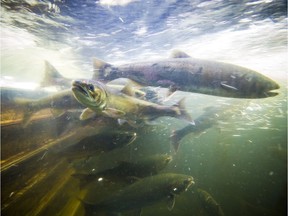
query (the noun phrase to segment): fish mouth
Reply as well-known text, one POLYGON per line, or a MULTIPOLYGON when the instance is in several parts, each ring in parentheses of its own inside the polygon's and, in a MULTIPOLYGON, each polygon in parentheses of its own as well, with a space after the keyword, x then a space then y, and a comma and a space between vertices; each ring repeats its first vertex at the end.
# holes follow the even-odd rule
POLYGON ((175 195, 179 194, 185 191, 187 191, 190 186, 195 184, 194 180, 192 176, 189 177, 184 179, 183 179, 179 185, 173 188, 171 193, 175 195))
POLYGON ((187 191, 187 190, 190 186, 195 184, 193 177, 189 177, 189 178, 185 180, 184 184, 186 184, 186 188, 185 191, 187 191))
POLYGON ((73 92, 77 92, 87 97, 89 97, 88 93, 84 88, 79 81, 73 81, 72 86, 72 90, 73 92))
POLYGON ((273 92, 277 89, 273 90, 265 92, 264 91, 264 96, 267 97, 273 97, 279 95, 279 93, 277 92, 273 92))
POLYGON ((263 92, 265 93, 263 93, 265 97, 273 97, 278 95, 280 93, 276 91, 279 89, 280 89, 280 85, 277 83, 273 81, 274 82, 272 82, 268 84, 267 85, 266 91, 263 92))

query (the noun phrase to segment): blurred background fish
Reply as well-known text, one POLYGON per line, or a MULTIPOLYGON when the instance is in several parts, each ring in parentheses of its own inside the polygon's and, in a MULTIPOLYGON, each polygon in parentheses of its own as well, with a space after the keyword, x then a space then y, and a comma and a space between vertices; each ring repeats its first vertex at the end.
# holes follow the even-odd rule
MULTIPOLYGON (((210 205, 219 204, 226 216, 287 215, 287 21, 287 2, 282 0, 212 1, 185 1, 171 0, 167 1, 103 0, 68 1, 58 0, 2 0, 1 5, 1 78, 1 215, 85 215, 84 202, 96 204, 113 197, 119 189, 125 190, 138 180, 126 183, 115 177, 115 182, 97 178, 81 188, 78 180, 73 174, 83 174, 100 173, 117 167, 121 161, 126 161, 126 167, 133 167, 137 162, 158 154, 173 156, 173 160, 156 175, 182 174, 193 177, 198 187, 180 194, 171 212, 157 199, 158 183, 165 185, 164 179, 144 185, 139 191, 143 196, 147 185, 154 186, 148 195, 156 199, 153 205, 141 200, 128 207, 143 206, 142 215, 210 215, 201 203, 197 188, 207 191, 214 200, 210 205), (114 85, 116 92, 132 90, 130 97, 162 106, 172 106, 184 98, 183 106, 188 114, 194 117, 194 126, 170 116, 161 117, 135 128, 116 119, 97 117, 80 121, 79 117, 85 107, 69 96, 60 98, 59 93, 70 89, 72 80, 92 80, 96 78, 106 85, 114 85), (174 131, 174 146, 180 144, 177 153, 171 145, 171 131, 174 131), (135 79, 129 88, 123 76, 135 79), (114 77, 120 77, 120 81, 110 80, 114 77)), ((129 216, 140 212, 139 208, 120 214, 129 216)), ((137 190, 133 192, 127 194, 138 198, 137 190)), ((173 206, 173 199, 169 196, 169 207, 173 206)), ((116 203, 124 204, 119 198, 116 203)))

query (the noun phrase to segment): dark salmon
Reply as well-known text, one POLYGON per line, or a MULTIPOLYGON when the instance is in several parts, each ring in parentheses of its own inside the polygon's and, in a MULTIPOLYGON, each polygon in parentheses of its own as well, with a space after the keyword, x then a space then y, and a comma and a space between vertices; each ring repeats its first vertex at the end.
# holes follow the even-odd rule
POLYGON ((241 98, 263 98, 275 96, 279 93, 270 91, 280 88, 278 84, 269 78, 257 72, 250 69, 231 64, 220 62, 198 59, 193 58, 182 52, 175 52, 172 58, 166 59, 164 60, 139 62, 114 66, 98 59, 94 59, 94 75, 92 79, 111 80, 122 77, 131 79, 143 85, 151 86, 172 87, 182 91, 205 94, 224 97, 241 98))

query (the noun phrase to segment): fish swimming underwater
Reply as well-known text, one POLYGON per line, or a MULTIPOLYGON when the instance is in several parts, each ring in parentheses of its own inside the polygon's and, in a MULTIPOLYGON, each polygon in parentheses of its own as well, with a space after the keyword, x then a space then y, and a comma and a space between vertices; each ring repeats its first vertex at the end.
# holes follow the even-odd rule
POLYGON ((103 199, 96 203, 91 203, 86 201, 82 201, 85 207, 86 214, 96 212, 109 212, 116 213, 128 210, 140 209, 147 206, 152 205, 158 202, 166 200, 168 209, 171 210, 173 209, 175 202, 175 196, 180 194, 188 189, 192 185, 194 184, 193 177, 185 175, 180 174, 168 173, 151 176, 141 179, 131 185, 127 186, 120 190, 103 199))
MULTIPOLYGON (((76 100, 71 90, 71 86, 72 80, 66 78, 61 75, 50 63, 46 62, 46 72, 45 78, 42 82, 43 86, 60 86, 60 90, 54 93, 40 97, 42 98, 34 99, 16 98, 12 100, 18 108, 23 110, 23 118, 22 122, 24 127, 28 125, 32 116, 37 112, 44 109, 50 109, 54 116, 55 117, 59 116, 68 110, 82 109, 87 108, 76 100)), ((128 79, 117 79, 111 81, 106 84, 109 88, 113 89, 115 92, 123 90, 126 84, 130 86, 128 94, 134 97, 144 98, 145 92, 141 91, 140 86, 132 81, 128 79)))
POLYGON ((68 110, 79 109, 84 109, 85 107, 76 100, 73 95, 71 89, 66 89, 68 90, 63 90, 38 99, 33 99, 15 98, 14 101, 17 104, 14 106, 19 106, 23 111, 23 117, 22 122, 23 126, 27 126, 27 125, 30 121, 31 117, 37 112, 44 109, 50 109, 54 115, 55 116, 59 116, 68 110))
POLYGON ((91 80, 77 80, 72 83, 72 90, 75 97, 80 103, 87 107, 83 112, 80 117, 82 119, 86 119, 98 114, 103 115, 114 118, 121 119, 125 120, 132 125, 139 123, 139 121, 150 121, 162 116, 168 116, 173 117, 187 121, 190 123, 193 123, 191 118, 184 108, 184 103, 183 98, 177 105, 171 106, 167 106, 156 104, 133 97, 129 95, 129 85, 125 86, 122 91, 115 91, 115 89, 109 87, 103 83, 91 80))
POLYGON ((212 196, 211 194, 210 194, 206 191, 202 189, 199 188, 195 191, 197 191, 198 197, 201 203, 201 204, 207 213, 207 215, 212 216, 224 216, 224 213, 221 207, 212 196))
POLYGON ((55 126, 56 128, 59 123, 60 127, 65 127, 65 128, 54 142, 59 143, 55 147, 51 148, 51 151, 65 157, 70 161, 77 159, 86 159, 89 157, 94 156, 101 153, 106 152, 129 145, 133 143, 137 137, 137 134, 127 125, 124 127, 119 125, 117 121, 114 119, 101 116, 94 118, 88 119, 84 121, 78 120, 80 119, 75 116, 79 116, 79 112, 74 111, 77 113, 71 112, 66 112, 63 116, 59 117, 59 121, 55 126))
POLYGON ((176 152, 179 148, 180 142, 183 138, 189 134, 199 134, 216 125, 220 121, 226 120, 234 114, 240 111, 245 103, 240 103, 242 104, 230 104, 223 106, 219 106, 207 107, 204 109, 204 113, 195 119, 194 122, 196 124, 192 125, 190 124, 180 129, 173 131, 173 132, 170 138, 171 138, 171 143, 174 148, 176 152))
POLYGON ((167 166, 171 162, 172 158, 171 156, 164 154, 158 154, 156 155, 150 156, 143 159, 138 160, 134 162, 120 161, 117 166, 103 171, 98 172, 84 173, 76 173, 71 175, 81 180, 81 185, 89 184, 88 183, 99 178, 102 178, 112 180, 117 179, 115 180, 124 179, 129 180, 129 178, 134 177, 142 178, 148 176, 156 174, 167 166))
POLYGON ((173 57, 165 60, 131 63, 118 66, 114 66, 101 60, 94 58, 94 75, 92 79, 103 80, 111 80, 122 77, 127 78, 147 86, 175 87, 179 90, 189 92, 212 95, 224 97, 243 98, 263 98, 276 96, 278 93, 270 91, 280 88, 278 84, 269 78, 255 71, 242 67, 231 64, 213 61, 192 58, 185 53, 178 51, 173 53, 173 57))
MULTIPOLYGON (((74 80, 63 76, 52 64, 47 61, 45 61, 45 68, 44 77, 40 84, 40 87, 48 87, 55 86, 60 89, 63 90, 67 89, 66 90, 71 88, 71 84, 74 80)), ((125 85, 129 84, 131 87, 131 93, 135 94, 135 96, 142 97, 144 96, 142 91, 141 93, 141 90, 142 86, 137 83, 132 81, 132 80, 125 78, 117 78, 106 83, 107 86, 120 90, 122 90, 125 85)))
MULTIPOLYGON (((60 155, 65 157, 70 161, 78 159, 87 159, 94 156, 98 155, 102 153, 111 151, 115 149, 130 145, 134 142, 137 136, 136 132, 128 131, 112 131, 116 128, 111 127, 106 131, 98 132, 98 128, 96 128, 100 126, 95 124, 95 126, 85 126, 76 132, 75 137, 77 138, 82 136, 83 138, 78 142, 62 151, 60 155), (94 129, 96 133, 93 135, 85 135, 86 129, 88 133, 88 127, 90 131, 94 129)), ((92 122, 93 124, 98 122, 92 122)))

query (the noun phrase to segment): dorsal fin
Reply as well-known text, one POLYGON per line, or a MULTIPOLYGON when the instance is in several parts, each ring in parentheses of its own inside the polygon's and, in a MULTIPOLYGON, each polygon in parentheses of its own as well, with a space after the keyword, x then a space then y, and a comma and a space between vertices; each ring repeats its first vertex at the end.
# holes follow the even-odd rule
POLYGON ((178 50, 173 50, 171 54, 171 58, 191 58, 191 56, 190 56, 186 53, 182 51, 178 50))
POLYGON ((110 64, 105 62, 105 61, 95 58, 93 58, 93 75, 92 79, 97 79, 95 80, 101 79, 105 76, 104 71, 105 73, 105 68, 113 66, 110 64))
POLYGON ((61 79, 65 79, 58 71, 55 67, 46 60, 45 61, 45 73, 44 78, 41 83, 41 86, 44 87, 56 85, 58 84, 57 81, 57 80, 61 79))

